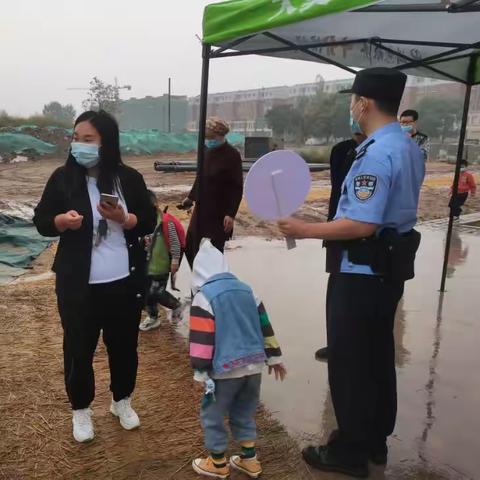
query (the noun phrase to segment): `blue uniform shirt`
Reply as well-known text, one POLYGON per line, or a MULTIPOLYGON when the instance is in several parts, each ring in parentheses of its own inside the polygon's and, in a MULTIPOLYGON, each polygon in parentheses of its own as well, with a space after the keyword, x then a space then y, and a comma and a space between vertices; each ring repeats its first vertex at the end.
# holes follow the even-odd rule
MULTIPOLYGON (((425 165, 422 153, 417 144, 401 130, 399 123, 393 122, 378 130, 357 147, 357 157, 344 181, 335 219, 346 218, 357 221, 378 225, 377 234, 384 228, 395 228, 400 234, 410 231, 416 223, 420 189, 425 175, 425 165)), ((352 264, 344 253, 340 272, 349 273, 373 274, 370 266, 352 264)))

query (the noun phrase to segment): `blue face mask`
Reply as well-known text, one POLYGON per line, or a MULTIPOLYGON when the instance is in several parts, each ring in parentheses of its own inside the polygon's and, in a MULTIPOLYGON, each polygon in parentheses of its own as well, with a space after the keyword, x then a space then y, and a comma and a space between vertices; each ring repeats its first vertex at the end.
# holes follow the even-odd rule
POLYGON ((352 112, 350 112, 350 127, 353 134, 358 133, 363 133, 359 124, 356 120, 354 120, 352 112))
POLYGON ((402 125, 401 127, 403 132, 405 133, 409 133, 409 134, 413 132, 413 126, 411 125, 402 125))
POLYGON ((79 165, 88 169, 95 167, 99 162, 99 145, 95 144, 91 144, 76 142, 72 142, 71 147, 71 153, 79 165))
POLYGON ((205 142, 205 146, 209 149, 215 148, 223 144, 224 142, 217 139, 207 139, 205 142))

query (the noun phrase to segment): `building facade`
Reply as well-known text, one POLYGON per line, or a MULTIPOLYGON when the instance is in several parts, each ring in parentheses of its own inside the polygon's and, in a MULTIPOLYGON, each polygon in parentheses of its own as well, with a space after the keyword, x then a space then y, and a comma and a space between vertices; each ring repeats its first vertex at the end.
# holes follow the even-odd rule
MULTIPOLYGON (((265 115, 272 107, 280 105, 297 105, 301 98, 315 96, 319 91, 329 94, 335 94, 351 86, 352 79, 345 79, 326 81, 321 76, 317 76, 316 81, 312 83, 256 89, 251 90, 215 93, 209 95, 208 104, 208 114, 222 117, 231 124, 232 130, 248 135, 272 134, 265 121, 265 115)), ((435 97, 439 99, 464 95, 464 86, 460 84, 446 81, 417 77, 409 77, 401 106, 401 110, 414 107, 425 97, 435 97)), ((468 138, 480 139, 480 87, 473 87, 468 127, 468 138)), ((199 104, 200 97, 194 97, 189 99, 188 129, 192 131, 198 131, 199 104)))
MULTIPOLYGON (((168 109, 168 95, 165 94, 159 97, 148 96, 143 98, 132 98, 122 102, 121 113, 119 116, 119 123, 122 130, 127 130, 156 129, 163 132, 168 132, 169 128, 168 109)), ((177 133, 186 131, 188 121, 189 109, 188 98, 185 96, 171 96, 171 131, 177 133)))

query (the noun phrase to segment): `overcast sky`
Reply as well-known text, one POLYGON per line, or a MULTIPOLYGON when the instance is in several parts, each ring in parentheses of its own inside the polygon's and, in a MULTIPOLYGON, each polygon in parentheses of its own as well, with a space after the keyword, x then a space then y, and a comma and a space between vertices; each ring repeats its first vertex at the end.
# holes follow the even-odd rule
MULTIPOLYGON (((174 94, 198 95, 200 82, 201 46, 195 35, 201 36, 202 9, 212 0, 16 0, 2 2, 0 37, 0 109, 12 114, 26 115, 41 111, 44 104, 53 100, 73 104, 78 110, 85 95, 85 91, 70 91, 68 87, 87 87, 91 78, 96 76, 111 84, 117 76, 119 83, 132 85, 132 92, 122 92, 123 97, 153 95, 160 95, 166 91, 168 76, 172 77, 174 94)), ((344 78, 345 74, 333 67, 307 62, 298 62, 257 57, 213 60, 210 92, 254 88, 314 81, 317 74, 321 74, 326 78, 344 78)))

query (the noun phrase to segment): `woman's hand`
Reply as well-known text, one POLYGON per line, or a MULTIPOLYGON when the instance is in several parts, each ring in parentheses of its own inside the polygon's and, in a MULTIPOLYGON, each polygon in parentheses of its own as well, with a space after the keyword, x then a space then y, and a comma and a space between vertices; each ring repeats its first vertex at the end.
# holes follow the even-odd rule
POLYGON ((187 198, 184 199, 181 204, 177 205, 177 208, 180 210, 189 210, 193 207, 194 203, 191 199, 187 197, 187 198))
POLYGON ((71 210, 66 213, 57 215, 54 220, 55 225, 58 231, 62 233, 67 230, 71 230, 75 231, 81 228, 84 217, 74 210, 71 210))
POLYGON ((234 223, 234 218, 233 218, 229 216, 225 216, 224 221, 224 229, 225 233, 230 233, 233 231, 234 223))
POLYGON ((269 367, 268 371, 269 375, 273 372, 274 372, 275 376, 276 381, 280 380, 283 382, 286 377, 287 373, 285 366, 281 363, 269 367))
POLYGON ((100 203, 97 207, 98 212, 102 215, 103 218, 113 221, 122 225, 126 224, 127 219, 127 215, 121 205, 113 206, 106 203, 100 203))

